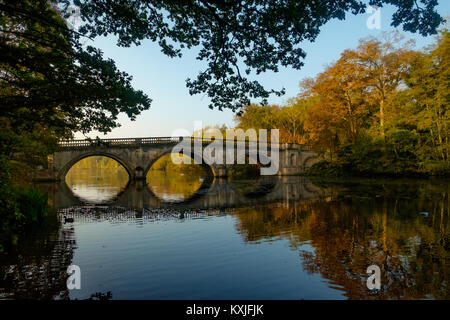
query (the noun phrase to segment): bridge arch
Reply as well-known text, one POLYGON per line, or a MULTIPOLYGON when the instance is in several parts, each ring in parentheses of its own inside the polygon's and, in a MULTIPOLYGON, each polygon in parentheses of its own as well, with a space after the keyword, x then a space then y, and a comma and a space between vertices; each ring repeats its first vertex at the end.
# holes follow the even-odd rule
MULTIPOLYGON (((194 152, 187 153, 181 152, 178 153, 188 156, 193 160, 197 157, 201 159, 202 159, 202 163, 197 165, 200 165, 205 171, 207 180, 211 180, 208 182, 212 182, 212 181, 216 175, 216 172, 215 172, 213 167, 206 163, 203 158, 202 154, 198 154, 194 152)), ((161 153, 150 161, 143 172, 144 179, 147 175, 152 166, 162 157, 172 153, 172 148, 161 153)))
MULTIPOLYGON (((190 157, 193 162, 195 158, 202 159, 202 163, 197 165, 200 165, 204 171, 205 177, 200 187, 187 199, 178 202, 176 203, 183 204, 187 204, 191 202, 196 200, 204 195, 208 191, 215 180, 216 173, 213 167, 206 163, 202 155, 193 151, 189 152, 177 152, 190 157)), ((169 155, 172 153, 174 153, 171 148, 162 152, 157 156, 152 159, 146 166, 142 176, 145 180, 147 177, 147 175, 153 165, 160 159, 165 156, 169 155)), ((149 185, 147 185, 148 191, 151 195, 162 202, 166 202, 164 200, 159 198, 156 194, 154 194, 149 185)))
POLYGON ((321 161, 321 159, 316 155, 308 155, 304 160, 302 164, 303 170, 305 170, 305 171, 312 167, 313 165, 321 161))
POLYGON ((101 156, 110 158, 118 162, 127 172, 129 177, 129 181, 134 180, 135 176, 135 171, 133 167, 125 160, 119 156, 115 154, 103 151, 97 151, 85 152, 81 153, 73 157, 71 157, 69 161, 59 170, 58 175, 58 180, 65 181, 65 178, 68 172, 76 163, 85 158, 93 156, 101 156))

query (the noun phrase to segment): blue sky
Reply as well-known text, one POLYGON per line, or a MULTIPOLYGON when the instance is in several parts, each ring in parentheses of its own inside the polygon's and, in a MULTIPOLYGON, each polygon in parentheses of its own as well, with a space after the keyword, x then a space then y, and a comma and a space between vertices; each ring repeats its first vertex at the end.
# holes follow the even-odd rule
MULTIPOLYGON (((121 48, 116 46, 116 40, 112 37, 97 39, 91 44, 103 50, 105 57, 112 58, 120 70, 124 71, 133 76, 133 86, 149 95, 153 101, 150 109, 142 113, 135 121, 131 121, 124 115, 119 116, 121 127, 115 129, 105 136, 93 131, 88 136, 92 137, 99 136, 103 138, 165 136, 170 136, 174 130, 182 128, 192 132, 194 121, 202 121, 203 126, 219 124, 234 125, 234 113, 228 110, 221 111, 208 109, 208 97, 200 95, 190 96, 185 83, 186 78, 194 78, 203 67, 204 63, 195 59, 197 53, 185 51, 183 57, 171 59, 161 53, 158 45, 146 40, 139 47, 121 48)), ((304 67, 300 70, 284 68, 277 73, 268 73, 259 75, 256 79, 268 88, 279 89, 284 86, 286 93, 283 97, 273 97, 268 100, 270 104, 283 104, 290 98, 296 96, 299 91, 299 82, 306 77, 311 77, 323 71, 325 65, 337 60, 343 50, 357 47, 359 39, 369 36, 380 36, 382 32, 394 30, 390 25, 394 8, 390 6, 381 8, 381 26, 380 30, 367 28, 366 21, 371 14, 355 15, 348 14, 346 20, 342 21, 336 20, 329 21, 322 29, 320 34, 314 43, 305 43, 302 47, 307 53, 304 67)), ((425 37, 407 32, 402 32, 408 40, 412 38, 416 40, 416 49, 426 46, 435 41, 433 36, 425 37)), ((445 17, 450 16, 450 0, 439 0, 438 12, 445 17)), ((83 138, 82 134, 76 134, 76 138, 83 138)))

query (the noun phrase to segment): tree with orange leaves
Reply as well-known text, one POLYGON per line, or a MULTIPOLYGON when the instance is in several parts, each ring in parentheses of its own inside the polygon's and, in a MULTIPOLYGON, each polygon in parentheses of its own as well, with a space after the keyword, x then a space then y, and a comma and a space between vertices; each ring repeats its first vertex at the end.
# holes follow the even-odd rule
POLYGON ((386 128, 386 105, 390 103, 398 88, 402 83, 409 71, 410 65, 416 54, 411 48, 414 43, 412 40, 402 43, 402 38, 398 33, 384 34, 384 41, 370 37, 365 39, 360 40, 359 46, 354 50, 346 50, 347 61, 358 70, 358 76, 365 81, 366 90, 371 93, 371 98, 378 107, 379 113, 378 112, 380 134, 381 138, 385 140, 386 128))

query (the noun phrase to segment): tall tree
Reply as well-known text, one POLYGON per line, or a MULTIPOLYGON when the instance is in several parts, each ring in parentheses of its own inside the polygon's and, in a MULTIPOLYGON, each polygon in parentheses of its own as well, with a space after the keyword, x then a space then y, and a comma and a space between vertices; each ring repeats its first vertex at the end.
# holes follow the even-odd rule
POLYGON ((407 78, 407 82, 409 89, 409 93, 417 107, 417 111, 413 113, 416 119, 419 130, 424 130, 430 134, 432 147, 429 152, 431 156, 435 155, 443 161, 450 161, 450 114, 449 110, 450 98, 450 32, 447 30, 443 30, 438 39, 437 44, 432 47, 428 52, 418 54, 411 67, 411 71, 407 78))
POLYGON ((311 104, 307 99, 299 99, 290 99, 287 104, 287 105, 281 108, 278 117, 278 128, 280 129, 282 137, 281 136, 280 141, 286 141, 292 143, 298 143, 303 144, 307 142, 306 133, 304 126, 305 121, 311 104), (287 137, 283 137, 284 134, 287 137))
POLYGON ((16 125, 20 123, 57 125, 67 133, 75 131, 89 132, 94 129, 105 132, 118 125, 116 116, 123 111, 132 119, 142 111, 149 108, 150 100, 143 92, 134 90, 131 85, 131 76, 116 69, 114 61, 104 59, 100 50, 90 46, 82 47, 78 35, 70 30, 58 11, 46 1, 20 0, 12 2, 0 2, 0 54, 2 58, 0 65, 0 117, 6 117, 16 125))
POLYGON ((150 107, 151 100, 142 92, 132 88, 130 76, 116 68, 114 61, 103 58, 101 51, 91 46, 83 47, 80 42, 80 35, 70 30, 58 10, 47 1, 20 0, 12 2, 0 1, 0 98, 0 155, 15 165, 28 164, 34 166, 43 162, 61 137, 70 137, 76 130, 85 133, 95 129, 105 133, 118 126, 117 117, 119 113, 125 113, 132 119, 150 107))
POLYGON ((335 116, 332 108, 329 107, 319 98, 314 100, 314 102, 309 110, 305 124, 305 129, 308 134, 308 143, 317 151, 321 154, 329 155, 330 160, 333 161, 338 150, 340 143, 339 133, 341 129, 340 123, 335 116))
POLYGON ((301 82, 304 91, 300 94, 307 97, 315 96, 319 97, 323 107, 329 109, 330 113, 334 114, 335 121, 337 122, 347 139, 355 143, 358 137, 360 127, 364 116, 369 113, 367 99, 367 78, 362 73, 361 66, 352 62, 350 50, 342 53, 340 59, 331 65, 314 79, 301 82))
POLYGON ((390 101, 397 88, 404 79, 408 72, 408 69, 415 53, 411 49, 412 42, 409 41, 398 47, 400 40, 398 36, 394 34, 392 38, 382 41, 372 38, 365 39, 361 40, 359 45, 356 50, 349 50, 347 53, 348 58, 353 60, 353 64, 357 65, 362 78, 364 78, 368 81, 368 85, 379 108, 379 118, 380 134, 383 140, 385 135, 386 106, 390 101))
POLYGON ((279 108, 278 106, 272 106, 266 105, 262 106, 254 104, 251 104, 241 109, 239 113, 235 116, 235 120, 238 128, 247 129, 253 128, 256 129, 272 129, 277 128, 277 120, 275 114, 278 112, 279 108))

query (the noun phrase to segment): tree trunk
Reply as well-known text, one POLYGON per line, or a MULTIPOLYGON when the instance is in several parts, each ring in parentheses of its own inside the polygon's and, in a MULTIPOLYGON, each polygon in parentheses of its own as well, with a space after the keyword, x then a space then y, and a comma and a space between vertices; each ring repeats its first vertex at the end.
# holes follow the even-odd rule
POLYGON ((385 109, 384 111, 385 105, 385 100, 383 96, 380 102, 380 122, 381 136, 384 141, 385 139, 385 109))

